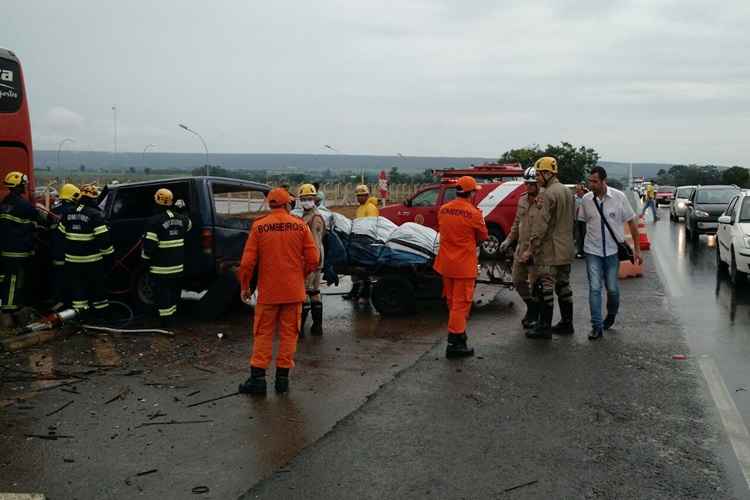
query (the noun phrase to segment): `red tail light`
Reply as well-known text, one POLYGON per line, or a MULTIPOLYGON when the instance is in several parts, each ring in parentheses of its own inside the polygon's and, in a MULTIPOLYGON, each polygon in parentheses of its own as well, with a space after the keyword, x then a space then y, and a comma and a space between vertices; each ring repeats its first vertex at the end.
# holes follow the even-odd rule
POLYGON ((214 238, 212 229, 205 228, 201 232, 201 246, 204 254, 211 255, 213 252, 214 242, 214 238))

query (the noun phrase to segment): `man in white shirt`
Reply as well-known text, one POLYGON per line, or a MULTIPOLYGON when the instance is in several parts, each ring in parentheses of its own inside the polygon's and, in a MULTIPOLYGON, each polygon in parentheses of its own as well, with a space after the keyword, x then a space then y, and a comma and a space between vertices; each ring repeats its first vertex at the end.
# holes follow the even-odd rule
MULTIPOLYGON (((612 327, 619 308, 619 286, 618 279, 619 263, 617 242, 625 241, 624 224, 628 223, 634 243, 639 241, 637 221, 633 210, 624 193, 606 185, 607 174, 604 168, 597 166, 592 169, 589 178, 591 191, 584 196, 578 213, 578 220, 586 223, 586 232, 583 249, 586 261, 589 284, 589 301, 591 313, 592 332, 588 339, 597 340, 603 336, 603 331, 612 327), (607 287, 607 317, 602 321, 602 283, 607 287), (612 231, 605 225, 605 218, 612 231), (613 231, 617 241, 611 236, 613 231)), ((640 262, 640 247, 636 244, 634 250, 636 261, 640 262)))

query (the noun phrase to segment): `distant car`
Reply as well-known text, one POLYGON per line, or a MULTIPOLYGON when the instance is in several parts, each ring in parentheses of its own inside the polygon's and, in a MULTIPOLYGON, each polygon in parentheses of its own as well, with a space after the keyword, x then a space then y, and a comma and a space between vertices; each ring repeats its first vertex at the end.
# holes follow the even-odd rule
POLYGON ((687 213, 687 203, 690 197, 695 190, 697 186, 679 186, 677 189, 673 200, 670 207, 670 220, 677 222, 680 217, 685 217, 687 213))
POLYGON ((671 203, 674 197, 675 190, 675 186, 660 186, 656 188, 655 197, 656 205, 658 206, 671 203))
POLYGON ((731 201, 725 212, 718 218, 718 224, 716 252, 717 265, 720 272, 728 271, 731 281, 735 285, 744 279, 750 271, 750 195, 746 192, 740 192, 731 201))
POLYGON ((724 213, 732 199, 741 192, 740 187, 725 185, 714 185, 710 186, 697 186, 687 204, 687 213, 685 217, 685 225, 688 238, 693 242, 697 242, 700 234, 716 234, 718 227, 718 218, 724 213))

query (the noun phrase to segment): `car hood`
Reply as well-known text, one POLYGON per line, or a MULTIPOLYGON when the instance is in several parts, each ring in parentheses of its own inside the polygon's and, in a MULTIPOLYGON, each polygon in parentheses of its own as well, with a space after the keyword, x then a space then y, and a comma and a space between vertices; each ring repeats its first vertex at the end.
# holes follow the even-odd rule
POLYGON ((729 204, 696 204, 695 209, 707 212, 711 216, 717 217, 723 214, 729 204))

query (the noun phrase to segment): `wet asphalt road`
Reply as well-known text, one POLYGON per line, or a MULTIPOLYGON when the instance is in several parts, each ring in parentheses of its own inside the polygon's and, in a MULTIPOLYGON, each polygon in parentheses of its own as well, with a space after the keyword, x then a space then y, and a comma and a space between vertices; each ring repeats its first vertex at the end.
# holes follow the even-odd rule
POLYGON ((746 284, 734 288, 726 275, 721 275, 717 272, 716 259, 716 242, 714 236, 701 236, 697 245, 687 239, 683 222, 670 222, 668 209, 664 208, 660 210, 660 220, 654 224, 650 215, 647 215, 647 226, 652 244, 651 252, 657 264, 672 311, 679 319, 684 329, 693 356, 708 355, 715 359, 723 378, 746 425, 750 427, 750 287, 746 284))
POLYGON ((43 492, 51 499, 193 498, 192 488, 206 486, 210 491, 195 498, 234 499, 329 431, 335 424, 364 403, 380 386, 411 365, 442 336, 443 309, 427 307, 425 316, 397 319, 383 319, 370 309, 360 309, 334 295, 326 298, 326 334, 321 338, 306 337, 300 344, 289 397, 277 397, 272 393, 261 402, 241 395, 194 407, 188 405, 235 392, 248 373, 247 357, 250 351, 249 312, 241 311, 219 322, 203 323, 183 319, 176 338, 78 335, 13 354, 0 353, 0 492, 43 492))

